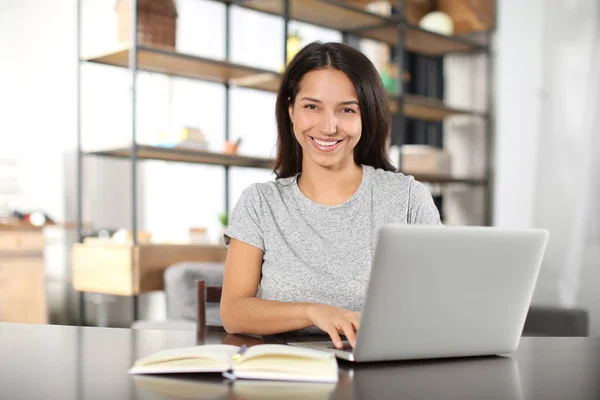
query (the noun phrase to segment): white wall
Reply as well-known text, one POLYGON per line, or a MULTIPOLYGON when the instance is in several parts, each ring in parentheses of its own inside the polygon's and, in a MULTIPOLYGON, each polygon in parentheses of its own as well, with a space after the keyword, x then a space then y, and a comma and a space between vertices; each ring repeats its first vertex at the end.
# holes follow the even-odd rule
POLYGON ((543 74, 545 93, 542 109, 542 134, 538 139, 537 177, 534 195, 535 208, 533 224, 546 227, 553 232, 545 265, 548 275, 553 277, 552 285, 540 286, 540 295, 544 288, 545 296, 541 300, 566 306, 584 307, 590 310, 592 335, 600 335, 600 220, 597 204, 600 169, 597 159, 600 143, 598 139, 598 111, 600 104, 600 3, 593 0, 582 0, 574 2, 554 2, 546 10, 544 58, 544 69, 543 74))
POLYGON ((498 1, 498 28, 496 36, 496 85, 495 92, 496 100, 495 131, 496 179, 494 201, 494 224, 501 227, 529 227, 533 224, 535 166, 538 138, 541 133, 541 107, 543 91, 542 73, 544 40, 543 36, 545 10, 547 2, 543 0, 529 0, 525 2, 516 0, 498 1))
POLYGON ((597 184, 598 171, 594 172, 589 161, 598 151, 598 142, 589 139, 595 135, 592 123, 586 124, 595 114, 591 93, 597 93, 592 78, 600 73, 597 61, 591 60, 594 52, 590 42, 599 31, 599 4, 593 0, 568 2, 533 0, 527 2, 508 0, 498 2, 498 15, 496 81, 496 159, 495 222, 496 226, 521 228, 538 227, 550 229, 550 239, 534 296, 534 303, 586 308, 590 311, 592 336, 600 336, 600 288, 600 245, 597 221, 591 228, 586 225, 599 214, 594 211, 593 186, 597 184), (589 209, 583 206, 592 201, 589 209))
POLYGON ((0 0, 0 159, 13 159, 19 162, 17 172, 21 191, 12 203, 25 210, 44 209, 60 221, 65 217, 64 203, 63 152, 75 146, 75 68, 75 26, 72 22, 73 14, 68 1, 51 2, 28 0, 0 0))

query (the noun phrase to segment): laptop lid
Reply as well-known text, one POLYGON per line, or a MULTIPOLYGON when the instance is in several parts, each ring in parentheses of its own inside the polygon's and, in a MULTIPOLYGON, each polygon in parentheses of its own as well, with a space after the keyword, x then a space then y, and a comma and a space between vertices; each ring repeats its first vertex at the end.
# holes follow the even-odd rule
POLYGON ((466 356, 510 353, 517 347, 531 300, 548 239, 548 231, 540 229, 516 230, 491 227, 460 227, 387 224, 380 230, 369 281, 353 358, 357 361, 375 361, 466 356))

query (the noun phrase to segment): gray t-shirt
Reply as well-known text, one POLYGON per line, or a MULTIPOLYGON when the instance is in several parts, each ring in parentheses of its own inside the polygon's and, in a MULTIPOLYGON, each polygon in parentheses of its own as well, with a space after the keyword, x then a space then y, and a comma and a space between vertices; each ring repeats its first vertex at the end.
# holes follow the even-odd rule
POLYGON ((440 224, 439 213, 427 188, 412 177, 363 165, 363 176, 361 184, 353 196, 343 204, 332 206, 320 205, 307 198, 298 187, 297 177, 279 179, 273 182, 253 184, 245 189, 233 210, 225 234, 226 244, 230 237, 250 244, 264 251, 262 274, 257 296, 264 299, 288 302, 311 302, 333 305, 356 311, 361 311, 379 229, 385 223, 440 224))

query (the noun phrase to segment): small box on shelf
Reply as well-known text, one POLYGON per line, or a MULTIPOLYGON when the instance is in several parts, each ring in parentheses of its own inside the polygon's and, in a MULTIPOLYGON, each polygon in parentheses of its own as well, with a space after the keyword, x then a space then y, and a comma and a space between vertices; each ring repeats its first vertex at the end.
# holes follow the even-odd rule
POLYGON ((189 230, 189 238, 190 244, 211 244, 210 239, 208 233, 208 229, 204 227, 191 227, 189 230))
POLYGON ((419 145, 405 145, 401 147, 401 155, 402 165, 401 169, 404 173, 411 174, 436 175, 447 176, 451 176, 451 157, 449 153, 440 149, 431 146, 419 145))
POLYGON ((159 132, 158 137, 155 143, 151 143, 160 147, 173 148, 179 148, 201 150, 209 150, 209 144, 204 133, 200 128, 188 126, 185 126, 179 129, 171 131, 163 131, 159 132))
MULTIPOLYGON (((175 50, 176 45, 177 19, 178 16, 175 3, 171 0, 137 0, 137 39, 139 45, 161 47, 175 50)), ((132 18, 131 0, 118 0, 115 7, 118 15, 119 24, 118 31, 119 42, 129 44, 133 43, 131 26, 132 18)))

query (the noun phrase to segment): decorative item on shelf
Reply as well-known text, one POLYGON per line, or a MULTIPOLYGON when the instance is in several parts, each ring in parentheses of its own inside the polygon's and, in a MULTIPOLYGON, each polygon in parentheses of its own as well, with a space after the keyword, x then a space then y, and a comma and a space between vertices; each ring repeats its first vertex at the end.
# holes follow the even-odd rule
POLYGON ((453 22, 451 18, 447 13, 440 11, 434 11, 429 13, 422 18, 419 23, 419 27, 426 30, 440 34, 449 36, 454 33, 454 26, 453 22))
POLYGON ((183 148, 199 150, 208 150, 208 144, 204 132, 199 128, 195 127, 185 126, 178 131, 170 132, 160 132, 158 135, 158 141, 156 144, 161 147, 176 148, 183 148))
POLYGON ((382 66, 380 72, 380 76, 382 80, 384 88, 389 94, 394 94, 398 93, 398 78, 397 69, 396 65, 390 62, 385 62, 382 66))
POLYGON ((379 73, 385 90, 390 94, 397 93, 398 88, 397 83, 398 79, 397 68, 391 59, 391 53, 390 46, 383 43, 379 45, 379 57, 380 63, 379 73))
POLYGON ((397 69, 395 65, 391 63, 385 63, 382 67, 380 74, 383 84, 385 90, 390 94, 394 94, 398 93, 398 78, 397 69))
POLYGON ((110 240, 113 234, 114 235, 117 231, 118 230, 110 229, 101 229, 96 232, 92 233, 92 235, 90 236, 94 236, 100 239, 105 239, 110 240))
MULTIPOLYGON (((121 244, 125 244, 132 243, 133 236, 130 230, 124 229, 118 229, 112 236, 111 240, 117 243, 121 244)), ((152 239, 152 234, 149 232, 138 231, 136 237, 137 235, 137 243, 151 243, 152 239)))
POLYGON ((45 213, 40 211, 26 212, 15 211, 14 210, 12 214, 13 219, 18 223, 22 225, 30 225, 34 227, 43 227, 49 225, 55 225, 55 221, 51 218, 45 213))
POLYGON ((281 67, 279 72, 284 72, 285 68, 295 56, 302 48, 302 39, 297 31, 292 31, 294 32, 289 33, 287 38, 286 45, 287 50, 286 61, 286 65, 281 67))
POLYGON ((208 244, 210 241, 208 237, 208 235, 207 228, 203 227, 191 227, 189 230, 189 239, 190 243, 195 244, 208 244))
POLYGON ((423 29, 427 29, 439 33, 448 34, 439 31, 448 32, 448 19, 452 20, 452 34, 461 34, 465 33, 486 31, 492 28, 495 18, 495 0, 405 0, 405 14, 407 22, 414 25, 420 25, 423 29), (436 14, 440 12, 444 14, 436 14))
POLYGON ((225 142, 224 153, 227 154, 231 155, 235 155, 238 153, 239 147, 242 141, 242 138, 238 138, 235 142, 229 140, 225 142))
POLYGON ((401 171, 406 174, 417 174, 436 175, 451 176, 451 157, 449 153, 439 148, 425 145, 403 145, 401 148, 401 160, 402 164, 401 171))
MULTIPOLYGON (((175 4, 173 0, 137 0, 137 39, 139 45, 172 49, 176 49, 177 12, 175 4)), ((120 43, 127 44, 133 43, 131 32, 131 0, 118 0, 116 4, 116 10, 118 14, 119 24, 118 39, 120 43)))
MULTIPOLYGON (((381 64, 379 70, 380 76, 382 80, 384 88, 388 94, 392 95, 397 94, 399 89, 398 82, 399 82, 398 75, 398 68, 397 63, 393 60, 389 45, 385 44, 381 44, 380 47, 380 56, 379 54, 381 64)), ((410 75, 406 70, 402 74, 402 79, 404 83, 410 81, 410 75)))
POLYGON ((493 26, 495 18, 495 0, 437 0, 436 5, 438 10, 446 13, 453 21, 455 34, 460 34, 474 32, 480 32, 490 30, 493 26))
POLYGON ((228 225, 228 214, 226 213, 221 213, 218 217, 220 223, 223 228, 226 228, 228 225))

